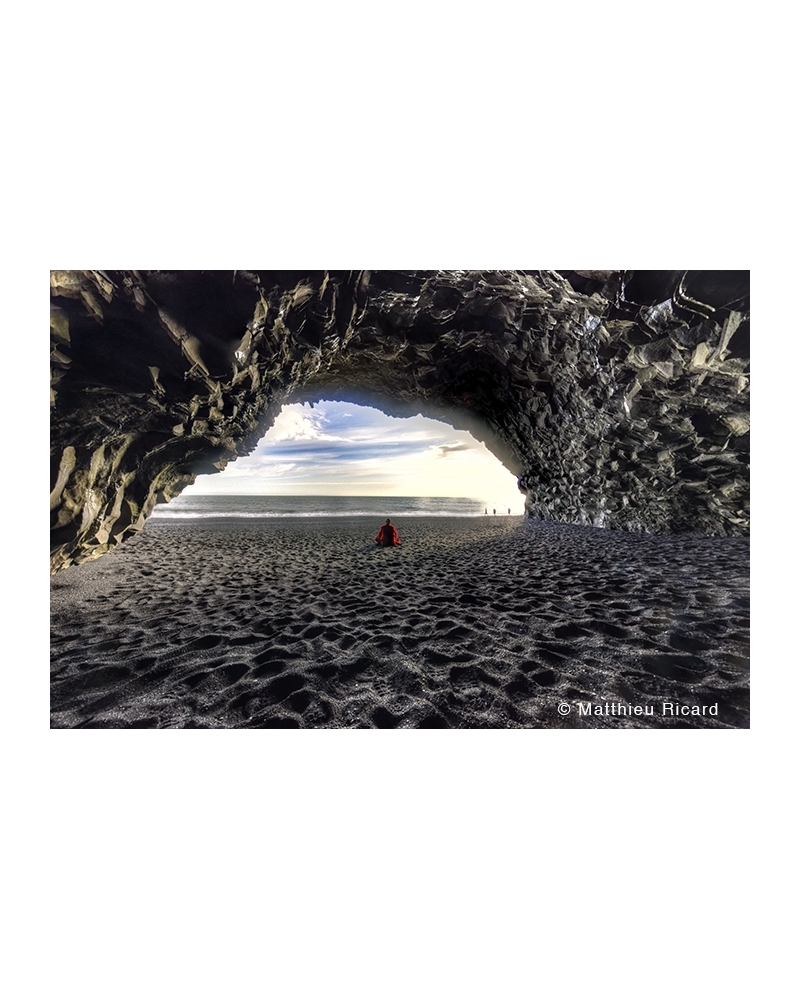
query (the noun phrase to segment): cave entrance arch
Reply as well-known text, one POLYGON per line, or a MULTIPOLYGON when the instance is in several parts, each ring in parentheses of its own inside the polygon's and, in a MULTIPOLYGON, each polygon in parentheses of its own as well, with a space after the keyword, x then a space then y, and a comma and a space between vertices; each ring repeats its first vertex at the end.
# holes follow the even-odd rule
POLYGON ((175 496, 201 472, 217 469, 254 448, 283 403, 313 401, 330 394, 359 403, 349 388, 392 415, 453 413, 445 420, 476 435, 518 479, 531 517, 636 530, 744 534, 749 530, 749 411, 748 407, 749 271, 458 271, 51 271, 51 570, 99 556, 140 529, 160 497, 175 496))
MULTIPOLYGON (((451 422, 418 415, 397 418, 374 406, 327 398, 310 403, 285 404, 251 454, 231 461, 223 471, 201 476, 183 491, 183 496, 262 496, 437 497, 464 498, 480 503, 480 510, 496 508, 521 514, 522 500, 515 476, 469 431, 456 429, 451 422)), ((164 513, 163 505, 156 512, 164 513)))

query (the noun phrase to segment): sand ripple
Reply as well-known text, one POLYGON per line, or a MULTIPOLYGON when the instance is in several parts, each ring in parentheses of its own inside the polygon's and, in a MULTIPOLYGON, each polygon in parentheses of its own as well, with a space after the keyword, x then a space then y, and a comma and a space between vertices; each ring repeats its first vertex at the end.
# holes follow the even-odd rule
POLYGON ((404 546, 388 550, 374 545, 375 519, 289 520, 187 523, 150 522, 135 539, 95 562, 63 571, 52 579, 52 727, 218 728, 263 727, 493 728, 748 727, 749 604, 748 539, 653 536, 492 517, 455 519, 413 518, 398 524, 404 546), (664 716, 662 705, 717 706, 717 716, 664 716), (594 714, 594 707, 621 705, 652 707, 653 716, 594 714))

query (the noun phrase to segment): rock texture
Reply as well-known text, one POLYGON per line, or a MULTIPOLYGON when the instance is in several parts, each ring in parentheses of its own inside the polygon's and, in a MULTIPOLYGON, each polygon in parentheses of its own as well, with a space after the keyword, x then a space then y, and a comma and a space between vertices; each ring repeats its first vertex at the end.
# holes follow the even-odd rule
POLYGON ((51 273, 52 461, 52 571, 99 556, 138 530, 159 500, 172 498, 198 474, 213 471, 253 449, 285 403, 335 398, 373 404, 397 416, 421 412, 474 432, 518 477, 529 517, 634 530, 733 535, 748 531, 749 409, 748 405, 749 271, 623 271, 55 271, 51 273))

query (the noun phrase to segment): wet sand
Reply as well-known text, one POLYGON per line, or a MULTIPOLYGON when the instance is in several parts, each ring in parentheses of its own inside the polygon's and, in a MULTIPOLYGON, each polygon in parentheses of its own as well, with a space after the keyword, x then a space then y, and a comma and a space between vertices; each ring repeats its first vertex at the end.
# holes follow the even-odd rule
POLYGON ((51 582, 52 728, 747 728, 749 724, 749 539, 648 535, 492 516, 485 518, 410 518, 396 522, 403 544, 399 549, 379 548, 372 542, 381 521, 371 518, 150 521, 139 535, 99 560, 57 573, 51 582))

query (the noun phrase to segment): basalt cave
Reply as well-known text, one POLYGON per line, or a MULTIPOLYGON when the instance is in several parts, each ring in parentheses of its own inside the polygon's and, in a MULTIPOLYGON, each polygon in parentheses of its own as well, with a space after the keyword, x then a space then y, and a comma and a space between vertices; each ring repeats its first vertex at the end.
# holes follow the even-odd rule
POLYGON ((749 271, 711 271, 51 271, 52 436, 51 571, 101 555, 140 529, 158 501, 176 496, 199 472, 210 472, 254 448, 284 403, 331 397, 371 403, 394 415, 441 415, 476 434, 517 477, 529 517, 658 533, 745 534, 748 529, 748 448, 749 271))

